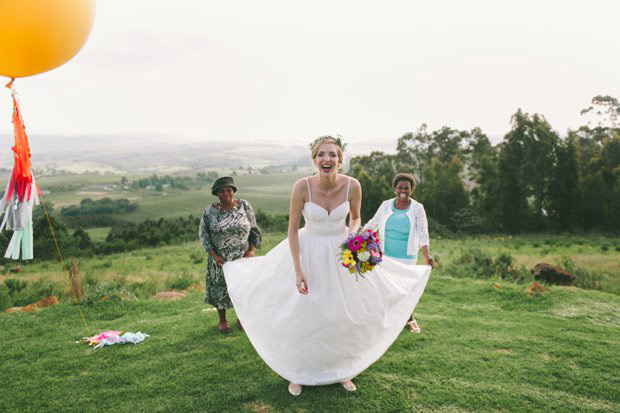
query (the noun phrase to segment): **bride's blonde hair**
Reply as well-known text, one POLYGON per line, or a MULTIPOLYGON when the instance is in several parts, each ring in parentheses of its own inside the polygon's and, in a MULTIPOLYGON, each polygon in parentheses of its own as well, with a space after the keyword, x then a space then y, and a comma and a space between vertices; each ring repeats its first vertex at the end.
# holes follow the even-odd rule
POLYGON ((337 153, 339 161, 339 166, 341 166, 343 162, 343 152, 346 146, 341 137, 339 136, 333 137, 335 136, 326 135, 316 138, 310 145, 311 157, 314 161, 318 153, 319 147, 325 143, 334 143, 337 147, 337 153))

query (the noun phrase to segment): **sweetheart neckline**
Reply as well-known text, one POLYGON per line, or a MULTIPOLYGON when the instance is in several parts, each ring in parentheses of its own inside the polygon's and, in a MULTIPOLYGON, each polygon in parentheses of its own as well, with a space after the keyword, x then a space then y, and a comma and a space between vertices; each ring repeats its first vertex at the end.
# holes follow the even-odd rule
POLYGON ((345 201, 334 208, 330 211, 318 204, 311 201, 306 201, 305 203, 313 204, 314 205, 320 208, 326 212, 327 212, 327 215, 330 216, 332 212, 340 207, 345 204, 349 203, 349 201, 347 200, 345 201))

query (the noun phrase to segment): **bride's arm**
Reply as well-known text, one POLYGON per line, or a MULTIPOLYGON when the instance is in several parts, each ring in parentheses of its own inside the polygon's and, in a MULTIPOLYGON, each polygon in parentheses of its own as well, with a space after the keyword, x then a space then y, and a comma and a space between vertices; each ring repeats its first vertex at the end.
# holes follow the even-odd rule
POLYGON ((302 212, 304 204, 304 195, 307 190, 306 184, 302 178, 295 183, 292 191, 289 211, 288 234, 288 239, 290 251, 296 274, 296 285, 299 292, 303 294, 307 294, 308 290, 307 282, 301 266, 299 250, 299 244, 298 231, 302 212))
POLYGON ((353 232, 357 232, 361 225, 361 205, 362 191, 360 183, 354 178, 351 184, 350 195, 350 204, 349 227, 349 231, 353 232))

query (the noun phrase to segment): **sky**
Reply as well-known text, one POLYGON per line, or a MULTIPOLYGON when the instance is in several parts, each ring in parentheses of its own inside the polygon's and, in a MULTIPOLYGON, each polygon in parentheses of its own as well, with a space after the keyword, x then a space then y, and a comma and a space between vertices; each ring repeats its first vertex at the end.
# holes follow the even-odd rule
MULTIPOLYGON (((341 134, 349 143, 393 140, 425 123, 432 129, 448 126, 459 129, 479 127, 490 136, 503 136, 510 128, 510 117, 519 108, 530 113, 542 113, 560 134, 585 122, 579 113, 598 94, 620 97, 620 51, 617 30, 620 2, 613 0, 523 0, 510 2, 494 0, 377 1, 357 0, 242 0, 215 1, 207 0, 98 0, 94 26, 86 45, 71 61, 53 71, 15 81, 29 135, 122 135, 138 137, 146 142, 154 137, 172 142, 199 141, 244 141, 307 142, 322 134, 341 134)), ((11 133, 9 91, 3 87, 0 93, 0 134, 11 133)))

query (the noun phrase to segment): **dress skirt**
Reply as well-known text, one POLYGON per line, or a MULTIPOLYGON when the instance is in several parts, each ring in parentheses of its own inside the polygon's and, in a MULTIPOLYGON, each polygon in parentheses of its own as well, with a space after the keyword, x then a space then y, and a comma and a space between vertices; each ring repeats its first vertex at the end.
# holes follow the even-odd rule
POLYGON ((301 295, 296 289, 294 268, 288 243, 286 239, 262 257, 244 258, 226 263, 223 268, 230 296, 248 337, 257 352, 270 368, 287 380, 301 385, 322 385, 345 381, 358 375, 384 354, 401 332, 424 290, 431 271, 430 266, 406 265, 387 257, 374 269, 358 279, 341 266, 339 255, 339 245, 347 235, 347 230, 330 235, 320 235, 302 228, 299 232, 300 259, 308 284, 308 295, 301 295))

